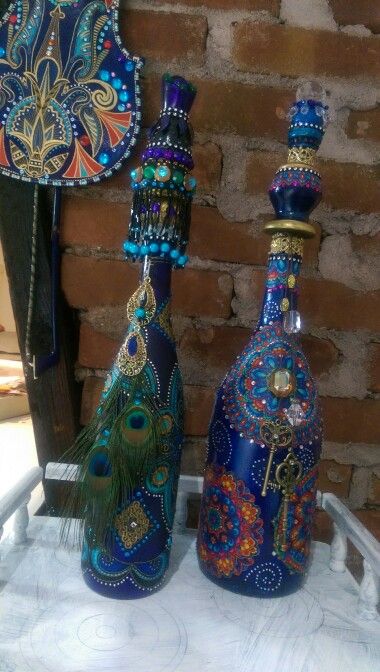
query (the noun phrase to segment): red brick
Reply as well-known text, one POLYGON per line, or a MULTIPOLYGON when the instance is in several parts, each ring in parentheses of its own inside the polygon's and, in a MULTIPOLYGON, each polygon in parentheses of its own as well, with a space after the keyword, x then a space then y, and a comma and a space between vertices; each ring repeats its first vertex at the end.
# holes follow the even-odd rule
POLYGON ((93 376, 88 376, 84 382, 82 394, 81 412, 80 421, 82 425, 87 425, 90 421, 94 414, 99 402, 100 396, 104 386, 104 379, 93 376))
POLYGON ((61 242, 63 246, 83 246, 108 250, 122 251, 122 243, 126 238, 130 213, 130 208, 129 204, 112 203, 97 199, 85 198, 70 195, 63 198, 62 214, 61 242))
POLYGON ((318 76, 327 75, 350 78, 360 76, 376 78, 380 72, 380 43, 374 38, 349 35, 342 32, 333 32, 321 30, 310 30, 278 24, 260 23, 245 21, 233 25, 233 42, 232 55, 235 65, 245 72, 276 73, 287 76, 314 75, 318 76))
POLYGON ((313 375, 316 376, 329 371, 332 366, 337 362, 339 356, 339 352, 334 343, 329 338, 318 338, 308 335, 304 335, 301 339, 302 347, 309 362, 313 375))
POLYGON ((317 488, 323 492, 331 492, 337 496, 343 498, 348 498, 352 471, 352 466, 340 464, 332 460, 322 460, 319 464, 319 474, 317 484, 317 488))
POLYGON ((207 384, 214 383, 219 384, 230 366, 249 340, 250 330, 238 327, 211 327, 190 328, 186 329, 181 338, 179 345, 179 354, 181 367, 186 381, 197 384, 207 384))
POLYGON ((205 436, 208 432, 208 427, 211 419, 211 415, 215 399, 215 391, 213 388, 200 386, 188 386, 186 385, 184 389, 185 397, 185 434, 192 436, 205 436))
MULTIPOLYGON (((181 0, 181 4, 193 7, 198 7, 200 6, 212 9, 217 9, 232 10, 241 9, 249 11, 261 11, 263 10, 271 13, 276 16, 279 14, 280 0, 181 0)), ((168 4, 165 0, 154 0, 154 4, 168 4)), ((178 0, 169 0, 169 4, 178 5, 178 0)))
MULTIPOLYGON (((365 292, 356 291, 340 283, 323 279, 308 278, 301 276, 299 283, 300 292, 299 305, 300 311, 308 332, 313 327, 348 330, 357 329, 368 329, 375 332, 380 331, 380 290, 365 292)), ((260 302, 264 293, 265 272, 260 270, 252 270, 251 282, 252 292, 260 302)))
POLYGON ((380 400, 368 399, 361 400, 350 398, 341 398, 330 397, 321 399, 325 429, 325 439, 332 442, 345 443, 349 442, 356 443, 364 443, 375 444, 380 443, 380 425, 379 421, 380 413, 380 400))
MULTIPOLYGON (((204 259, 258 265, 266 265, 270 246, 270 239, 263 229, 264 221, 259 225, 247 222, 242 223, 227 221, 216 208, 193 205, 192 212, 192 223, 190 233, 190 241, 188 252, 191 256, 198 256, 204 259)), ((316 236, 305 245, 304 261, 306 265, 315 265, 318 258, 321 228, 316 224, 316 236)))
POLYGON ((380 343, 371 343, 369 347, 369 389, 373 392, 380 392, 380 343))
MULTIPOLYGON (((346 209, 366 213, 370 213, 379 210, 379 201, 380 171, 379 167, 365 166, 352 163, 339 163, 332 161, 325 161, 319 160, 319 167, 323 180, 323 202, 337 209, 346 209)), ((265 192, 270 184, 276 169, 286 161, 286 157, 278 153, 255 151, 249 154, 247 167, 246 184, 247 192, 255 194, 265 192)))
POLYGON ((339 24, 344 25, 363 25, 369 29, 374 33, 380 33, 380 6, 378 0, 347 0, 330 0, 330 5, 332 9, 335 21, 339 24))
MULTIPOLYGON (((236 134, 251 137, 267 137, 285 141, 288 125, 286 114, 295 97, 295 93, 286 89, 251 85, 237 82, 211 79, 204 80, 191 78, 198 91, 191 114, 191 121, 197 132, 203 132, 236 134)), ((144 99, 145 103, 144 120, 145 126, 153 123, 159 109, 159 80, 153 76, 148 76, 144 84, 144 99)))
MULTIPOLYGON (((64 254, 62 260, 62 286, 68 303, 74 308, 89 308, 104 305, 115 305, 126 303, 130 296, 137 287, 138 279, 138 267, 123 261, 100 259, 95 257, 79 256, 64 254)), ((231 303, 233 287, 232 277, 226 273, 187 268, 184 272, 173 273, 173 312, 191 316, 210 316, 228 318, 231 312, 231 303)))
POLYGON ((120 346, 120 342, 110 337, 102 332, 96 331, 89 323, 82 322, 80 329, 79 351, 78 356, 78 363, 84 367, 100 369, 109 369, 117 353, 120 346))
POLYGON ((351 111, 349 115, 346 129, 348 137, 355 138, 362 138, 375 141, 380 142, 380 105, 376 108, 371 110, 361 111, 351 111))
POLYGON ((207 28, 207 21, 204 17, 172 12, 160 12, 140 10, 121 11, 120 18, 120 29, 122 37, 131 52, 143 55, 145 58, 158 61, 161 65, 163 61, 190 62, 196 65, 203 65, 205 55, 207 28))

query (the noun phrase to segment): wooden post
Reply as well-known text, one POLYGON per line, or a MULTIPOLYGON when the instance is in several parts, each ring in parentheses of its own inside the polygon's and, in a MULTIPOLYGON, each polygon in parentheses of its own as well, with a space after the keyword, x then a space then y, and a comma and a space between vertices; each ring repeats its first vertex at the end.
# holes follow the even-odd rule
MULTIPOLYGON (((25 362, 25 345, 26 323, 30 277, 32 219, 34 186, 8 178, 0 175, 0 233, 21 354, 23 360, 26 382, 39 462, 43 468, 48 461, 56 460, 71 446, 79 428, 79 400, 80 388, 74 377, 74 366, 77 354, 77 333, 73 314, 65 303, 63 296, 59 295, 58 323, 59 327, 60 353, 59 364, 46 371, 37 380, 33 380, 32 370, 25 362)), ((33 323, 34 336, 32 342, 37 352, 50 350, 50 249, 51 209, 48 202, 48 190, 40 186, 40 195, 36 287, 36 306, 33 323)), ((44 482, 45 496, 48 509, 59 509, 59 495, 56 483, 44 482)))

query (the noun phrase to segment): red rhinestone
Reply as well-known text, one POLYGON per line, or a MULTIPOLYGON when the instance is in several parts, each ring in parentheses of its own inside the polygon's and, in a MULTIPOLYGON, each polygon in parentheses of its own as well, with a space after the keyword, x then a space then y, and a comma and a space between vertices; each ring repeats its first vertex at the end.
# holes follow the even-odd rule
POLYGON ((13 14, 9 17, 9 22, 13 24, 15 24, 17 21, 17 16, 13 14))
POLYGON ((104 46, 106 49, 110 49, 112 46, 112 42, 109 40, 105 40, 104 42, 104 46))
POLYGON ((87 146, 91 143, 90 138, 86 135, 82 135, 79 140, 82 146, 86 147, 87 146))

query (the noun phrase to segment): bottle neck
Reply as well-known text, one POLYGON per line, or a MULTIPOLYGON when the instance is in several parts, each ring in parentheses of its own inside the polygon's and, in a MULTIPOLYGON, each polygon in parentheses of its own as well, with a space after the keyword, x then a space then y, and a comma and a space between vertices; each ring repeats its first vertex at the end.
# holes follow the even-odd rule
POLYGON ((283 322, 284 317, 287 312, 297 310, 298 288, 298 278, 302 262, 303 240, 288 234, 276 233, 272 237, 268 261, 265 292, 258 326, 266 326, 276 322, 283 322))
POLYGON ((171 287, 172 265, 168 261, 156 259, 149 259, 149 257, 145 257, 141 272, 141 281, 148 275, 149 275, 151 281, 151 285, 154 291, 157 306, 171 298, 171 287))

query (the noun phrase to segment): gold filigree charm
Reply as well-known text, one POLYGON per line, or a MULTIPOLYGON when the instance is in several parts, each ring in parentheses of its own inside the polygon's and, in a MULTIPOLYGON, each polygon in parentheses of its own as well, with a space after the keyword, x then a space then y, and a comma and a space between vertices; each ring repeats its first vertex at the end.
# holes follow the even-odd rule
POLYGON ((149 277, 146 277, 142 282, 138 288, 129 299, 127 306, 127 316, 130 322, 133 323, 137 321, 140 326, 145 326, 152 320, 156 312, 156 301, 154 291, 151 285, 151 281, 149 277))
POLYGON ((272 254, 294 254, 302 257, 303 253, 303 242, 302 238, 301 238, 284 233, 277 233, 272 236, 270 252, 272 254))
POLYGON ((269 449, 269 456, 264 481, 261 493, 262 496, 266 496, 269 483, 270 473, 275 453, 280 448, 284 448, 291 444, 293 436, 292 428, 288 425, 282 423, 278 420, 276 421, 267 421, 262 424, 260 431, 261 437, 263 441, 269 449))
POLYGON ((120 349, 116 359, 116 365, 123 374, 127 376, 135 376, 139 374, 146 364, 147 358, 147 351, 145 341, 142 333, 138 326, 131 328, 124 343, 120 349))
POLYGON ((124 545, 127 549, 131 549, 137 543, 147 534, 151 526, 151 523, 142 506, 138 501, 134 501, 122 512, 115 517, 115 527, 124 545))
POLYGON ((276 481, 283 495, 282 516, 283 521, 282 526, 282 534, 281 549, 286 552, 287 548, 287 529, 288 507, 290 497, 302 475, 302 463, 297 458, 291 450, 282 463, 279 464, 276 469, 275 474, 276 481))

